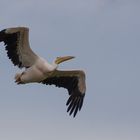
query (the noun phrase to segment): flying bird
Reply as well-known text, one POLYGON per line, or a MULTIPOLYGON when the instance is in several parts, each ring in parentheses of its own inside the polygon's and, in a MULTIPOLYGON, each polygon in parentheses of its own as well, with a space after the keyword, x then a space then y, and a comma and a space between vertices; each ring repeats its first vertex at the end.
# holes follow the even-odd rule
POLYGON ((14 65, 19 67, 20 68, 24 68, 26 69, 22 72, 15 75, 15 82, 18 84, 23 84, 36 82, 48 85, 54 85, 58 87, 62 87, 67 89, 68 91, 69 97, 66 103, 67 107, 68 105, 67 111, 71 116, 73 113, 73 117, 75 117, 78 111, 80 111, 82 107, 86 89, 85 79, 85 75, 84 71, 80 70, 58 70, 58 65, 63 62, 74 58, 73 56, 69 56, 57 57, 51 64, 43 58, 39 56, 30 48, 29 41, 29 28, 25 27, 14 27, 12 28, 8 28, 0 31, 0 42, 4 42, 5 48, 7 52, 7 55, 14 65))

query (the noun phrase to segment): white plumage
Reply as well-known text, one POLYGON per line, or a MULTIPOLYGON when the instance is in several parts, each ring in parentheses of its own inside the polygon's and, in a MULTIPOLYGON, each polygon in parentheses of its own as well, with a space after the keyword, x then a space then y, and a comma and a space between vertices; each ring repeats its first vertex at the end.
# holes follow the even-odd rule
POLYGON ((25 27, 17 27, 13 28, 8 28, 1 31, 0 32, 0 42, 4 42, 8 57, 9 57, 15 66, 18 66, 19 68, 23 68, 24 66, 25 70, 21 73, 17 73, 15 76, 15 82, 18 84, 24 84, 34 82, 42 83, 47 85, 51 85, 53 84, 57 86, 58 87, 62 87, 67 89, 70 96, 66 104, 68 106, 67 113, 68 111, 70 115, 73 114, 74 118, 79 110, 80 111, 83 104, 83 100, 85 95, 86 88, 85 81, 85 74, 83 71, 79 70, 63 71, 57 70, 59 64, 67 60, 74 58, 75 57, 71 56, 57 57, 55 61, 51 64, 46 61, 46 60, 34 53, 30 47, 29 42, 29 29, 25 27))

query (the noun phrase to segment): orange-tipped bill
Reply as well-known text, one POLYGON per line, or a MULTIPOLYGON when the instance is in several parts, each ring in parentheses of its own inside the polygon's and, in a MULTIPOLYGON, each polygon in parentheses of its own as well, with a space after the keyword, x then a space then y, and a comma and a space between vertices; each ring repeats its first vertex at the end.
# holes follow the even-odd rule
POLYGON ((66 56, 62 57, 57 57, 55 61, 56 64, 59 64, 65 61, 75 58, 74 56, 66 56))

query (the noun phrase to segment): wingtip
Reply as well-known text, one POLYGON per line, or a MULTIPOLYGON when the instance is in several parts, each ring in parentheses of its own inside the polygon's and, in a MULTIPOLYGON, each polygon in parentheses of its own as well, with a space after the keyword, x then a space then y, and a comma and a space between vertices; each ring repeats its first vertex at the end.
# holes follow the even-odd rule
POLYGON ((3 29, 5 30, 1 30, 0 33, 0 42, 4 41, 6 36, 5 31, 7 30, 3 29))
POLYGON ((73 118, 75 118, 78 112, 79 111, 80 111, 83 105, 84 95, 81 95, 76 97, 70 96, 66 104, 68 106, 67 111, 71 117, 72 113, 73 114, 73 118))

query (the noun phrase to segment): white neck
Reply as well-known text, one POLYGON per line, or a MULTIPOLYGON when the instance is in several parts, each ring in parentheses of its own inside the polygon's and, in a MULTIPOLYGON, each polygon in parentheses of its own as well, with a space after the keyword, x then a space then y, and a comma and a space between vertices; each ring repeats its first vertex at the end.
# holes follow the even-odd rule
POLYGON ((58 68, 58 64, 55 63, 55 60, 52 64, 52 66, 55 70, 56 69, 58 68))
POLYGON ((46 60, 42 58, 40 59, 39 60, 38 64, 40 65, 38 65, 40 68, 41 69, 45 72, 49 72, 54 70, 57 69, 58 66, 55 62, 55 61, 51 64, 46 61, 46 60), (43 66, 45 67, 42 67, 43 66))

